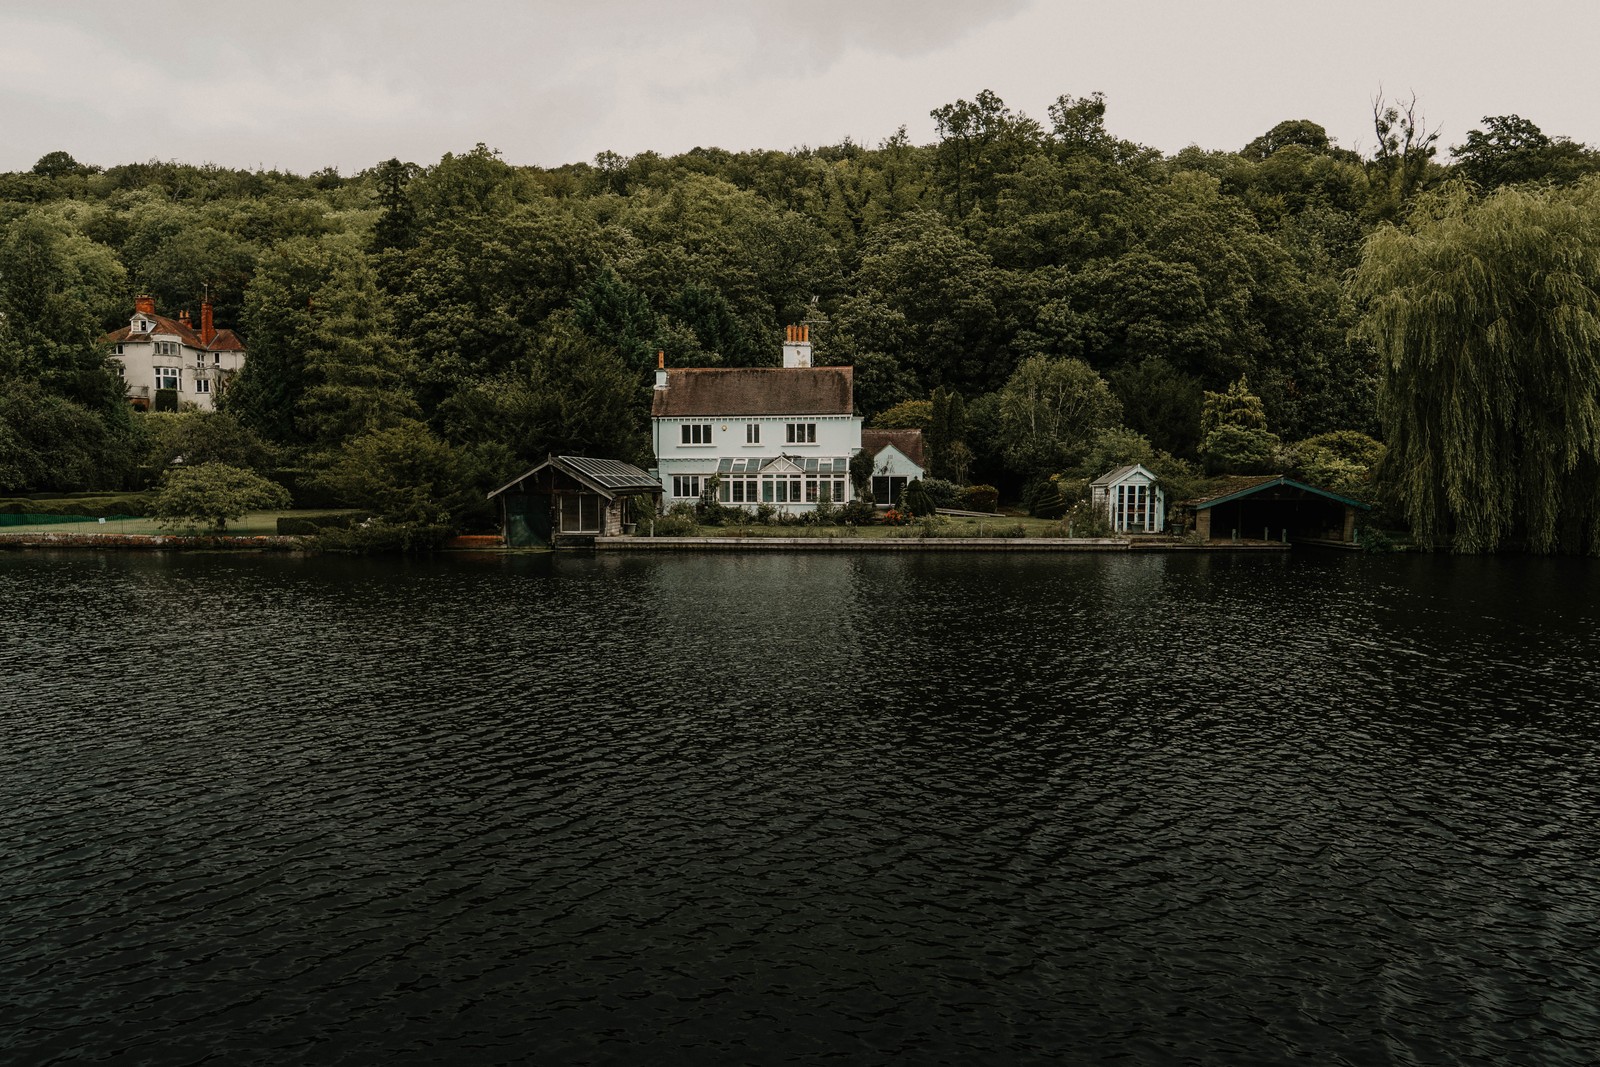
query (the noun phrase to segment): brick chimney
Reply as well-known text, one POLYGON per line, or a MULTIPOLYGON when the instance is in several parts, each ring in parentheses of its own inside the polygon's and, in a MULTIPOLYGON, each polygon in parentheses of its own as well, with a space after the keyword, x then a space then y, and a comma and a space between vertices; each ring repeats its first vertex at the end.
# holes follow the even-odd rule
POLYGON ((654 388, 657 390, 663 390, 667 389, 667 372, 664 365, 664 349, 658 352, 658 364, 656 372, 655 384, 654 388))
POLYGON ((783 349, 783 367, 788 368, 808 368, 812 366, 812 350, 809 338, 809 325, 791 325, 786 328, 786 339, 783 349))
POLYGON ((135 306, 136 313, 153 316, 155 313, 155 307, 153 297, 146 294, 136 295, 135 306))
POLYGON ((216 334, 214 324, 212 304, 208 296, 202 301, 200 332, 201 339, 204 344, 209 345, 216 334))

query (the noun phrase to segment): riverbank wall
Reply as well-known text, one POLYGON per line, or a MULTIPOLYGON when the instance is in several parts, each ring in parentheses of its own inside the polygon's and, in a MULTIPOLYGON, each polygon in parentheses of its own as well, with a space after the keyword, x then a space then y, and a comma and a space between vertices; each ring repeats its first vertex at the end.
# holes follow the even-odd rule
POLYGON ((1292 547, 1286 543, 1253 541, 1192 543, 1172 540, 1097 538, 913 537, 875 538, 851 537, 619 537, 595 537, 594 549, 604 551, 851 551, 876 552, 937 551, 995 552, 1284 552, 1292 547))

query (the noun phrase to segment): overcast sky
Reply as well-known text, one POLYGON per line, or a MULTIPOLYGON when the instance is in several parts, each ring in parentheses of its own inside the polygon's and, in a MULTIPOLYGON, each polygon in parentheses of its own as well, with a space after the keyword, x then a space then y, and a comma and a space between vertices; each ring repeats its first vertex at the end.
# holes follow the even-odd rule
POLYGON ((1600 145, 1600 3, 1486 0, 983 0, 455 0, 258 0, 246 4, 219 0, 5 0, 0 10, 0 170, 24 170, 52 149, 101 166, 156 159, 309 172, 331 164, 347 175, 391 156, 425 164, 483 141, 513 163, 549 166, 592 159, 598 151, 677 153, 701 144, 739 150, 855 141, 873 146, 903 125, 918 144, 934 140, 930 109, 991 88, 1013 108, 1045 121, 1047 105, 1061 94, 1105 93, 1111 133, 1172 153, 1189 144, 1233 151, 1283 119, 1311 118, 1347 148, 1370 149, 1372 95, 1411 96, 1445 145, 1455 144, 1486 115, 1518 113, 1552 134, 1600 145))

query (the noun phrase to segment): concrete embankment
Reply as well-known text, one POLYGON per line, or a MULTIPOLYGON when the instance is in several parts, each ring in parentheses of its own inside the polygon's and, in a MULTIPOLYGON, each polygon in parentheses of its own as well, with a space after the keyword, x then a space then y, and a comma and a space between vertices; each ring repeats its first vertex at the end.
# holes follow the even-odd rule
POLYGON ((650 537, 619 536, 594 538, 594 547, 598 550, 649 551, 724 551, 737 550, 836 551, 1104 552, 1147 551, 1203 552, 1286 552, 1290 546, 1279 542, 1217 542, 1198 544, 1168 540, 1088 538, 899 537, 891 538, 834 537, 650 537))
POLYGON ((302 539, 297 537, 264 535, 258 536, 213 536, 113 534, 13 533, 0 535, 0 548, 22 549, 35 548, 112 550, 178 550, 211 549, 269 551, 295 550, 302 547, 302 539))

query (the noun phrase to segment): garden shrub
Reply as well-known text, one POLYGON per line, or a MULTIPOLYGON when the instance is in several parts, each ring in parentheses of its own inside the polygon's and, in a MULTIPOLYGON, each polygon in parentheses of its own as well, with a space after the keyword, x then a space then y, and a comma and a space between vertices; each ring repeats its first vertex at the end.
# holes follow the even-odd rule
POLYGON ((849 501, 840 508, 837 516, 839 521, 858 526, 866 526, 875 524, 879 518, 879 514, 870 499, 858 497, 849 501))
POLYGON ((129 517, 142 517, 149 513, 150 501, 149 494, 142 492, 105 494, 107 493, 59 495, 44 494, 0 500, 0 514, 27 515, 56 515, 98 518, 129 517))
POLYGON ((961 506, 963 488, 954 482, 932 477, 926 477, 920 480, 922 488, 927 494, 935 509, 940 508, 957 508, 961 506))
POLYGON ((371 519, 348 528, 326 527, 314 536, 313 545, 320 550, 356 554, 424 553, 438 550, 455 532, 449 525, 414 522, 389 522, 379 519, 371 519))
POLYGON ((1108 514, 1104 508, 1096 507, 1089 501, 1085 500, 1076 504, 1066 513, 1064 521, 1073 537, 1091 538, 1110 537, 1114 534, 1108 514))
POLYGON ((330 529, 350 529, 361 516, 349 514, 337 515, 313 515, 280 517, 276 521, 277 534, 284 536, 313 536, 330 529))
POLYGON ((1063 490, 1062 479, 1058 476, 1046 479, 1039 479, 1024 486, 1023 501, 1030 515, 1042 518, 1061 518, 1076 498, 1069 498, 1063 490))
POLYGON ((902 499, 898 502, 902 510, 912 515, 930 515, 934 513, 936 508, 932 498, 926 490, 923 480, 915 479, 908 483, 902 494, 902 499))
POLYGON ((993 485, 979 484, 965 487, 961 493, 960 505, 963 509, 977 511, 993 513, 996 508, 998 500, 998 491, 993 485))

